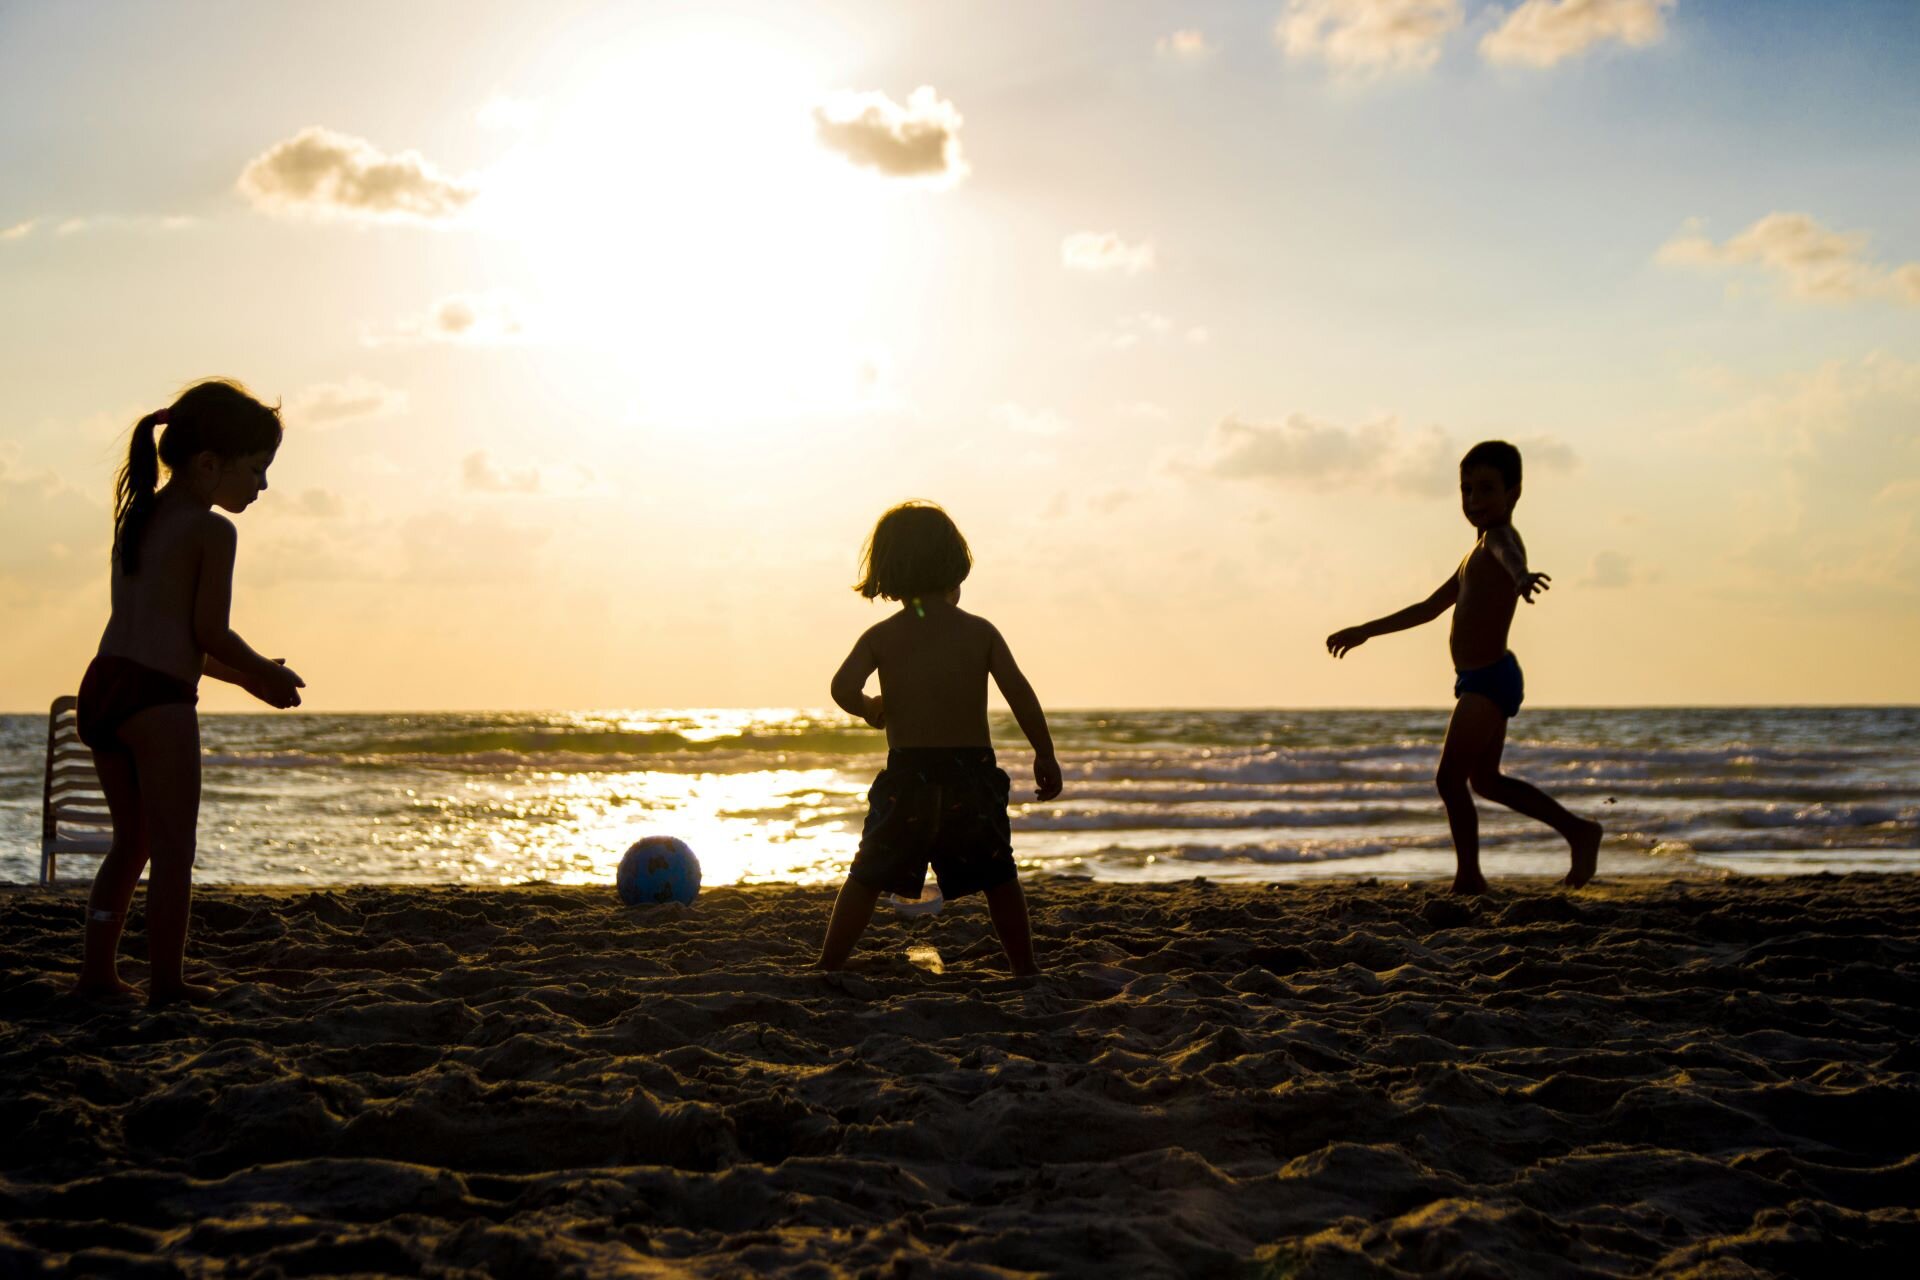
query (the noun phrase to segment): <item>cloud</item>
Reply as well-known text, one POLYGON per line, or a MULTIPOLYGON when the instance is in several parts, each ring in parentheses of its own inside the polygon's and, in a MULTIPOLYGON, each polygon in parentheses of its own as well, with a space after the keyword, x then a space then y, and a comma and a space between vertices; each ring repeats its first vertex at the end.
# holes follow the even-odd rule
POLYGON ((1867 233, 1830 231, 1805 213, 1772 212, 1721 245, 1700 233, 1697 223, 1691 223, 1656 253, 1662 264, 1706 268, 1754 266, 1773 275, 1784 284, 1790 296, 1807 301, 1841 303, 1882 298, 1920 306, 1920 261, 1889 267, 1866 258, 1867 233))
POLYGON ((330 426, 358 420, 393 416, 405 411, 408 401, 407 393, 354 375, 342 383, 316 384, 297 393, 287 401, 283 416, 295 426, 330 426))
POLYGON ((520 312, 518 302, 504 292, 451 295, 435 301, 421 314, 404 318, 389 331, 364 333, 362 343, 371 346, 425 342, 441 342, 485 345, 517 342, 528 338, 528 327, 520 312))
POLYGON ((813 110, 819 142, 861 167, 874 169, 887 177, 929 179, 946 186, 959 181, 968 171, 960 148, 959 130, 964 120, 951 102, 941 100, 931 86, 918 87, 901 107, 883 93, 843 91, 834 95, 813 110))
POLYGON ((1154 421, 1167 421, 1170 415, 1165 407, 1155 402, 1143 400, 1129 402, 1123 402, 1115 406, 1115 411, 1125 417, 1154 421))
POLYGON ((499 494, 538 494, 542 488, 540 473, 537 467, 509 470, 498 465, 487 451, 482 450, 466 455, 462 465, 462 483, 464 488, 472 492, 499 494))
POLYGON ((0 452, 0 586, 27 588, 32 591, 69 589, 78 584, 93 590, 105 574, 111 522, 104 506, 93 502, 49 472, 26 470, 4 452, 0 452))
POLYGON ((1216 48, 1208 42, 1203 32, 1197 29, 1181 29, 1160 37, 1156 42, 1155 49, 1157 56, 1184 61, 1198 61, 1215 52, 1216 48))
POLYGON ((478 187, 440 172, 416 151, 388 155, 367 141, 314 125, 276 144, 247 164, 236 186, 257 208, 270 213, 303 213, 366 220, 446 221, 462 213, 478 194, 478 187))
POLYGON ((541 120, 542 109, 538 103, 504 94, 495 94, 476 112, 475 122, 483 128, 519 133, 527 132, 541 120))
POLYGON ((1155 251, 1151 242, 1128 244, 1115 233, 1077 232, 1064 237, 1061 248, 1063 265, 1069 269, 1097 273, 1115 271, 1132 276, 1150 269, 1155 265, 1155 251))
POLYGON ((0 230, 0 240, 15 240, 24 238, 32 232, 36 224, 36 220, 29 219, 0 230))
POLYGON ((1295 59, 1318 58, 1342 74, 1364 78, 1395 72, 1424 70, 1437 62, 1444 39, 1464 20, 1460 0, 1291 0, 1275 29, 1275 40, 1295 59))
POLYGON ((1639 564, 1629 555, 1613 550, 1601 550, 1594 555, 1585 574, 1578 579, 1575 585, 1597 589, 1620 589, 1658 581, 1658 574, 1639 564))
POLYGON ((1505 15, 1499 27, 1484 36, 1479 47, 1483 56, 1491 62, 1544 68, 1580 55, 1596 45, 1614 41, 1633 47, 1645 47, 1661 41, 1665 34, 1664 11, 1673 8, 1677 0, 1527 0, 1505 15))
POLYGON ((1185 339, 1189 345, 1206 345, 1210 340, 1210 331, 1204 326, 1192 326, 1185 332, 1185 339))
POLYGON ((1019 433, 1050 437, 1066 434, 1071 425, 1065 418, 1050 410, 1042 408, 1032 408, 1015 403, 1004 403, 994 407, 992 414, 994 421, 1005 428, 1019 433))
POLYGON ((290 510, 301 517, 324 519, 337 519, 345 514, 346 504, 341 496, 329 490, 312 488, 302 491, 290 505, 290 510))
MULTIPOLYGON (((1349 428, 1294 412, 1278 423, 1250 423, 1231 416, 1216 426, 1202 471, 1220 478, 1327 488, 1380 488, 1427 497, 1445 496, 1456 489, 1458 460, 1465 450, 1451 434, 1436 426, 1410 429, 1391 415, 1349 428)), ((1538 437, 1518 442, 1523 455, 1535 468, 1561 472, 1576 465, 1572 450, 1560 442, 1538 437)))

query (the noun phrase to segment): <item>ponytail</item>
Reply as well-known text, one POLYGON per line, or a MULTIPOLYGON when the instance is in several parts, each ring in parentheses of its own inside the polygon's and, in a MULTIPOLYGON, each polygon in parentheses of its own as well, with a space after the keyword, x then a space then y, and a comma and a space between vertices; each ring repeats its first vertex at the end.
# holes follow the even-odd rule
POLYGON ((153 507, 159 475, 159 459, 155 436, 157 428, 167 417, 165 410, 143 416, 133 429, 127 461, 117 476, 113 553, 122 573, 131 574, 136 570, 140 535, 153 507))

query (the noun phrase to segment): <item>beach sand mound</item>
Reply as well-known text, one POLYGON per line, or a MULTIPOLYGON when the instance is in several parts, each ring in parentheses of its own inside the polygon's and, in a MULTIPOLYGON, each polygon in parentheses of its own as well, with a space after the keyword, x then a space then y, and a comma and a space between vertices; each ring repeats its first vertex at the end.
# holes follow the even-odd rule
POLYGON ((808 972, 832 893, 784 886, 708 890, 694 907, 622 908, 609 889, 203 891, 197 899, 193 951, 223 986, 207 1008, 100 1010, 67 997, 81 922, 79 891, 6 890, 0 903, 0 1275, 265 1276, 269 1275, 998 1277, 1041 1274, 1208 1277, 1912 1274, 1920 1227, 1920 877, 1611 883, 1576 895, 1528 884, 1470 903, 1401 885, 1120 886, 1042 879, 1028 886, 1046 978, 1011 979, 976 898, 929 919, 877 919, 846 975, 808 972))

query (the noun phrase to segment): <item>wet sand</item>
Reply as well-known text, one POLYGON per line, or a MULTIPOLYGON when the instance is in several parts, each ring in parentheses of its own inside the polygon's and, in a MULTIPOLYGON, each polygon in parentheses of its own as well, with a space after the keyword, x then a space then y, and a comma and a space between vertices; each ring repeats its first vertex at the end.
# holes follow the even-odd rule
POLYGON ((82 890, 0 892, 0 1275, 859 1276, 1851 1275, 1911 1275, 1920 1229, 1920 877, 1605 882, 1576 895, 1525 882, 1469 904, 1401 884, 1122 887, 1052 879, 1028 885, 1046 978, 1009 978, 977 898, 928 920, 878 917, 847 975, 809 973, 831 892, 783 887, 708 890, 695 907, 620 908, 609 889, 202 891, 192 951, 224 989, 202 1009, 96 1011, 62 994, 74 966, 82 890))

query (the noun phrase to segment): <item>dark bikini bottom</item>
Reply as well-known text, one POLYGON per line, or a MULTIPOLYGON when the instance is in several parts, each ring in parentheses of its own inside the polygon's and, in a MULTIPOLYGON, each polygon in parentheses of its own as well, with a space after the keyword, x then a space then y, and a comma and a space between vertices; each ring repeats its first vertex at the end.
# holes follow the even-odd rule
POLYGON ((131 716, 154 707, 174 704, 197 705, 197 687, 174 676, 123 657, 104 655, 93 658, 79 687, 76 728, 81 741, 94 750, 114 750, 122 746, 117 736, 118 728, 131 716))

